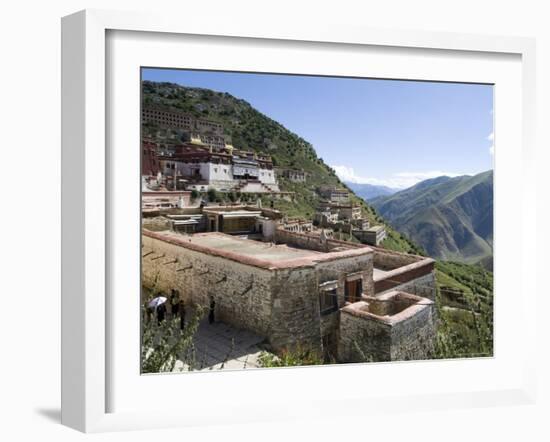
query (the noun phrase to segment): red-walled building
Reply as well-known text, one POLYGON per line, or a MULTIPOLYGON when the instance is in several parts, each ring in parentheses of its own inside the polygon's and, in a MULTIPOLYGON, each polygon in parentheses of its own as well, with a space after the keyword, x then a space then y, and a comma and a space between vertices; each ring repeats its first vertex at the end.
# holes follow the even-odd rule
POLYGON ((142 143, 142 153, 141 170, 142 176, 156 176, 160 170, 159 163, 157 156, 157 144, 151 141, 144 140, 142 143))

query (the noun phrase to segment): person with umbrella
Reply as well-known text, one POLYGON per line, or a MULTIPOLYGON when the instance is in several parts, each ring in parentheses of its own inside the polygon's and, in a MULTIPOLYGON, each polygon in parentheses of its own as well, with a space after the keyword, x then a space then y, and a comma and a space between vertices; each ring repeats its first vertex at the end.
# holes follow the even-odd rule
POLYGON ((154 298, 148 303, 148 308, 153 309, 156 313, 157 318, 159 325, 163 320, 164 322, 166 312, 166 308, 165 304, 167 300, 167 298, 163 296, 159 296, 154 298))

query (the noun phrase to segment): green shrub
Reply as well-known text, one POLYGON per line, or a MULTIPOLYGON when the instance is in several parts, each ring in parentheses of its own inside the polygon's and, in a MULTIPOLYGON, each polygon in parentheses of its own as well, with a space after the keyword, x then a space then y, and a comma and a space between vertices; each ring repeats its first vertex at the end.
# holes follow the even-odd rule
POLYGON ((316 352, 308 349, 304 349, 297 347, 296 349, 290 350, 284 350, 278 355, 263 351, 258 358, 261 367, 267 368, 272 367, 304 366, 309 365, 319 365, 323 364, 323 361, 316 352))
MULTIPOLYGON (((174 370, 175 365, 181 354, 188 353, 193 346, 193 340, 203 314, 201 309, 198 309, 186 326, 184 330, 180 330, 180 322, 179 318, 167 318, 159 324, 154 314, 147 319, 146 307, 142 307, 142 336, 141 351, 142 373, 149 373, 170 372, 174 370)), ((189 369, 193 370, 193 364, 188 363, 189 369)))
POLYGON ((207 193, 209 201, 212 202, 213 202, 219 199, 218 193, 216 189, 212 188, 210 188, 207 193))

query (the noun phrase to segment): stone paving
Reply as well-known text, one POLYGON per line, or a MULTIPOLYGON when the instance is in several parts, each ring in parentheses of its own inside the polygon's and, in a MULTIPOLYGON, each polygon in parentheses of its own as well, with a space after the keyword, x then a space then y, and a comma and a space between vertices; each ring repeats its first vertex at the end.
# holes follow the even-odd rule
MULTIPOLYGON (((263 340, 263 338, 245 330, 240 330, 221 322, 216 322, 210 325, 207 320, 203 320, 200 324, 194 338, 195 350, 195 370, 232 370, 252 368, 259 368, 258 357, 262 351, 259 345, 263 340)), ((189 370, 189 365, 182 361, 178 360, 174 369, 177 372, 185 371, 189 370)), ((185 356, 181 359, 185 360, 185 356)))

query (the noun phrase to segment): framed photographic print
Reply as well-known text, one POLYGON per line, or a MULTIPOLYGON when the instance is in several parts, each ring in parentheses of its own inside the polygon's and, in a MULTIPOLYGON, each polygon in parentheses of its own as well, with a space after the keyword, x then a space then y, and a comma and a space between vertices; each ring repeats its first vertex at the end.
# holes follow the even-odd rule
POLYGON ((63 423, 84 431, 190 425, 326 415, 364 413, 370 409, 407 410, 410 406, 436 408, 532 401, 534 325, 525 316, 536 292, 521 265, 533 245, 524 245, 525 225, 535 207, 528 193, 513 180, 518 166, 533 159, 533 42, 529 39, 371 30, 270 27, 180 24, 168 18, 87 10, 63 19, 63 423), (507 216, 510 201, 524 209, 518 217, 507 216), (510 254, 510 233, 519 247, 510 254))

